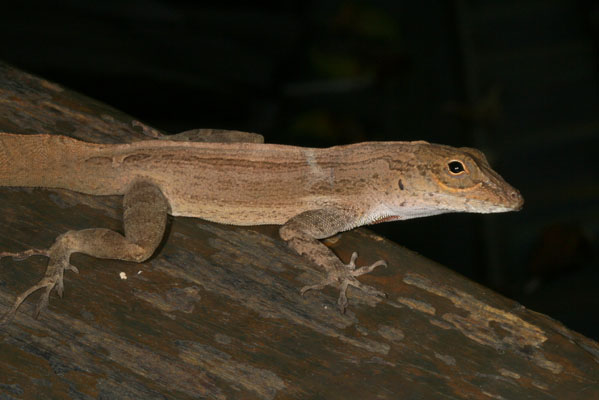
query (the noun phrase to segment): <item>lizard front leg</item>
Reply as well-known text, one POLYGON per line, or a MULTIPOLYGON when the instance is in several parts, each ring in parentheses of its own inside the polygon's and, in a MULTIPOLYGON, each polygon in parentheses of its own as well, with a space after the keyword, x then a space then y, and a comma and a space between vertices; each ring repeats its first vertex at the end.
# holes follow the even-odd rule
POLYGON ((387 296, 383 293, 358 281, 356 277, 370 272, 379 266, 386 265, 385 261, 380 260, 368 266, 356 268, 355 263, 357 252, 353 253, 349 263, 345 264, 327 247, 318 240, 329 237, 339 232, 352 228, 352 223, 357 217, 350 212, 334 208, 325 208, 316 210, 306 211, 292 218, 280 228, 280 236, 298 253, 305 256, 315 263, 324 268, 326 275, 320 283, 301 288, 301 295, 310 290, 319 290, 329 285, 339 286, 340 292, 338 303, 341 312, 345 312, 348 302, 346 293, 348 286, 353 286, 364 291, 370 295, 377 296, 387 296))
POLYGON ((33 255, 43 255, 49 258, 48 266, 44 276, 40 281, 18 296, 10 310, 0 319, 0 323, 8 323, 14 316, 18 308, 27 297, 38 290, 43 289, 42 295, 35 311, 35 318, 48 304, 50 292, 55 288, 61 298, 64 290, 63 276, 65 270, 78 271, 69 261, 72 253, 82 253, 101 258, 141 262, 150 257, 158 246, 164 234, 169 206, 165 197, 155 185, 147 182, 140 181, 132 184, 124 197, 124 236, 112 230, 100 228, 87 229, 76 231, 69 231, 57 237, 54 244, 48 249, 32 249, 17 253, 1 252, 0 258, 10 256, 16 259, 21 260, 33 255))

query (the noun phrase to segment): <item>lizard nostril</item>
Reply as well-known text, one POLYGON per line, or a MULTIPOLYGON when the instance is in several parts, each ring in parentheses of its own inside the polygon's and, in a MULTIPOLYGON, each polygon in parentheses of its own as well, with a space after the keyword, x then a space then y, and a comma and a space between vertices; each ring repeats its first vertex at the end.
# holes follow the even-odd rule
POLYGON ((514 189, 509 192, 509 196, 516 204, 517 209, 519 209, 523 206, 524 202, 524 200, 519 191, 515 189, 514 189))

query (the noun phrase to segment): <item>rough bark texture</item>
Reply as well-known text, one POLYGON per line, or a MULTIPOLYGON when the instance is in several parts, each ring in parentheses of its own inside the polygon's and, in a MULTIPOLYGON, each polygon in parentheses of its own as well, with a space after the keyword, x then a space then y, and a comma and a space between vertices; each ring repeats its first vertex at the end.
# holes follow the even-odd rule
MULTIPOLYGON (((547 317, 526 309, 414 253, 360 228, 327 242, 346 262, 354 250, 359 252, 361 265, 383 258, 390 265, 359 279, 388 293, 388 299, 376 304, 350 291, 350 309, 342 316, 336 308, 337 291, 331 288, 301 297, 298 288, 315 282, 322 272, 284 245, 274 226, 248 227, 225 226, 187 218, 173 218, 161 247, 149 261, 139 264, 73 255, 72 262, 81 274, 66 273, 66 297, 51 296, 50 308, 37 320, 31 317, 35 299, 29 299, 21 308, 14 322, 0 330, 0 398, 286 399, 305 398, 346 399, 446 398, 463 399, 540 399, 599 398, 599 345, 547 317)), ((0 63, 0 130, 18 133, 58 133, 93 142, 123 142, 145 137, 127 114, 0 63)), ((70 229, 100 227, 121 230, 121 199, 117 197, 95 197, 59 190, 0 188, 0 247, 8 252, 49 246, 56 236, 70 229)), ((47 259, 36 257, 24 261, 0 260, 0 310, 8 309, 15 296, 42 277, 47 259)))

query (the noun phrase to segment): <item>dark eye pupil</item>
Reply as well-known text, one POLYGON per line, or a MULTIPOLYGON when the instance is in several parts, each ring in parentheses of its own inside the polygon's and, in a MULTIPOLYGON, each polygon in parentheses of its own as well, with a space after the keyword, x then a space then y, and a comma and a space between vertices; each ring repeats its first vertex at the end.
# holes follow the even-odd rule
POLYGON ((464 171, 465 170, 463 165, 461 162, 457 161, 453 161, 448 164, 449 171, 455 174, 457 174, 464 171))

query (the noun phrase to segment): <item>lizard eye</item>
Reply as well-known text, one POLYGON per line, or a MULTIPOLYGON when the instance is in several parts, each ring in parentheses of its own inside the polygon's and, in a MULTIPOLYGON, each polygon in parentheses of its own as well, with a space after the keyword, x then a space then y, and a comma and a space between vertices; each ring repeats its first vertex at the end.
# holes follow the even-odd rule
POLYGON ((463 173, 465 173, 465 168, 463 164, 459 161, 453 160, 454 161, 450 161, 447 165, 449 170, 451 174, 455 175, 459 175, 463 173))

